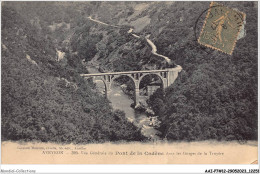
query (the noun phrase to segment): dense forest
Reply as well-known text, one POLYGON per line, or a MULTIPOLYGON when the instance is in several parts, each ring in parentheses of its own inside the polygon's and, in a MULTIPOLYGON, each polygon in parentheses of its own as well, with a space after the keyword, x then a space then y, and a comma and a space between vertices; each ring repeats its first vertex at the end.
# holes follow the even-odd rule
MULTIPOLYGON (((257 139, 257 70, 257 62, 258 48, 256 34, 257 36, 257 8, 253 2, 244 2, 240 3, 230 2, 222 2, 227 6, 236 8, 246 13, 246 23, 245 27, 246 33, 245 37, 237 41, 236 47, 232 56, 199 46, 193 37, 185 37, 189 40, 183 40, 184 32, 190 33, 186 27, 182 27, 183 34, 175 34, 174 37, 178 45, 172 49, 168 49, 163 46, 160 50, 166 54, 175 57, 175 61, 183 67, 183 71, 173 85, 166 89, 165 93, 162 91, 158 91, 150 98, 150 102, 155 112, 159 115, 162 122, 160 129, 163 133, 163 138, 170 140, 204 140, 208 139, 227 140, 244 140, 257 139)), ((160 37, 157 39, 162 39, 162 45, 171 37, 165 38, 160 37)), ((191 21, 195 21, 195 17, 199 15, 190 15, 191 21)), ((180 26, 189 26, 189 20, 180 26)), ((184 15, 186 10, 191 10, 184 8, 184 15)))
MULTIPOLYGON (((167 140, 183 140, 187 141, 212 139, 219 140, 257 140, 257 46, 257 2, 220 2, 225 6, 238 9, 246 14, 245 35, 237 41, 234 52, 231 56, 221 52, 199 45, 194 33, 199 34, 206 13, 202 14, 209 6, 210 2, 3 2, 2 7, 2 74, 2 140, 32 140, 82 143, 112 141, 145 141, 146 139, 137 127, 126 120, 124 112, 112 108, 109 101, 95 89, 95 84, 90 80, 85 80, 78 74, 87 72, 84 62, 93 61, 104 71, 130 71, 148 69, 158 69, 163 63, 163 59, 159 58, 151 53, 151 48, 144 39, 148 34, 156 45, 159 53, 167 56, 176 64, 182 66, 182 70, 174 84, 164 90, 159 89, 146 101, 158 117, 162 124, 157 128, 161 133, 160 138, 167 140), (98 24, 88 19, 89 16, 109 24, 119 26, 118 28, 98 24), (140 40, 127 33, 129 27, 134 28, 134 33, 140 36, 140 40), (60 58, 57 51, 62 51, 66 55, 60 58)), ((123 83, 130 84, 126 79, 121 79, 123 83)))
POLYGON ((95 87, 92 81, 87 81, 80 77, 78 72, 85 69, 78 64, 76 68, 73 63, 77 63, 75 60, 71 65, 68 57, 68 63, 64 64, 56 61, 57 57, 55 47, 55 42, 47 37, 51 37, 31 24, 29 20, 18 13, 14 7, 5 4, 2 8, 2 119, 1 123, 2 133, 2 140, 38 140, 43 141, 84 143, 114 141, 139 141, 145 139, 134 125, 126 120, 123 112, 118 110, 114 111, 105 97, 96 92, 95 87))

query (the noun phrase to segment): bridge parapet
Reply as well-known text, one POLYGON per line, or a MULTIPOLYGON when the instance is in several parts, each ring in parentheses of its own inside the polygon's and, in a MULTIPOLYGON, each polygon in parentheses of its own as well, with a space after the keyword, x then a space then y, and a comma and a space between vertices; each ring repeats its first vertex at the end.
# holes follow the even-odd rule
POLYGON ((82 74, 79 76, 86 77, 91 76, 95 76, 110 75, 118 75, 133 74, 148 73, 152 74, 153 73, 166 72, 170 71, 167 69, 163 69, 165 70, 150 70, 134 71, 118 72, 114 72, 100 73, 86 74, 82 74))

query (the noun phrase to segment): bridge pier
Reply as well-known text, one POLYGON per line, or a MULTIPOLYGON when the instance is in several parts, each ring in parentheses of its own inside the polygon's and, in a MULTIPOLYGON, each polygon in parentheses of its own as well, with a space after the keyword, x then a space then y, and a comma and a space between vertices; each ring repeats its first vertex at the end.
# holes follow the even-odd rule
POLYGON ((168 70, 167 79, 167 84, 168 82, 167 87, 174 83, 174 82, 178 76, 178 74, 182 69, 182 67, 178 65, 178 66, 174 68, 166 69, 168 70))
POLYGON ((111 92, 110 85, 106 84, 105 95, 105 96, 108 100, 109 93, 111 92))
POLYGON ((104 80, 105 88, 105 96, 108 100, 108 96, 111 91, 111 82, 106 79, 104 80))
POLYGON ((167 88, 168 86, 168 82, 167 78, 163 78, 162 81, 163 85, 163 89, 167 88))
POLYGON ((140 96, 139 92, 140 94, 139 87, 140 82, 139 79, 139 75, 138 74, 134 76, 135 81, 134 79, 135 91, 135 101, 134 102, 135 106, 138 105, 139 101, 139 96, 140 96))
POLYGON ((135 106, 138 105, 139 101, 139 97, 140 99, 139 95, 140 97, 139 92, 139 88, 135 88, 135 101, 134 102, 135 106))

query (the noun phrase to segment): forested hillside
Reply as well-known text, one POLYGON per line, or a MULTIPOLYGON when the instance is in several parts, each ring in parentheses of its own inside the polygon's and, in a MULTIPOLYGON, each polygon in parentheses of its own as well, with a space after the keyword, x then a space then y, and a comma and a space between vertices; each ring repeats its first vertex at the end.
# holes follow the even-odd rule
MULTIPOLYGON (((159 118, 161 124, 158 129, 163 133, 159 137, 168 140, 244 140, 257 139, 257 44, 257 2, 219 2, 227 7, 234 8, 246 14, 245 35, 237 41, 234 51, 231 56, 218 51, 207 48, 198 44, 195 32, 198 36, 203 22, 210 2, 4 2, 2 6, 2 121, 2 139, 21 140, 26 140, 87 142, 121 140, 144 140, 139 130, 131 123, 126 120, 123 112, 113 110, 108 101, 97 90, 92 80, 83 80, 78 74, 88 72, 84 64, 89 61, 104 72, 111 71, 130 71, 146 69, 160 69, 165 60, 151 53, 151 48, 144 38, 148 36, 156 44, 158 53, 168 57, 183 69, 174 84, 164 91, 159 89, 149 98, 148 103, 159 118), (107 23, 104 25, 93 21, 88 17, 107 23), (133 33, 141 37, 137 38, 128 32, 132 27, 133 33)), ((123 82, 129 84, 125 78, 123 82)))
MULTIPOLYGON (((199 13, 194 11, 195 15, 190 15, 188 21, 184 19, 184 23, 173 27, 181 26, 183 34, 174 34, 174 36, 166 38, 160 35, 158 39, 162 39, 161 44, 157 43, 159 45, 163 45, 170 38, 174 38, 176 45, 171 49, 161 47, 162 52, 175 58, 176 62, 182 66, 183 70, 174 84, 167 89, 165 93, 158 91, 150 98, 151 104, 155 112, 160 115, 162 123, 160 129, 163 133, 162 137, 171 140, 204 140, 208 139, 227 140, 242 140, 257 139, 257 62, 258 64, 257 56, 258 54, 257 41, 257 10, 256 5, 252 2, 243 2, 239 3, 231 2, 222 2, 226 5, 238 9, 246 14, 246 23, 245 28, 246 32, 246 36, 238 41, 234 52, 232 56, 200 46, 194 40, 194 36, 190 37, 183 37, 193 33, 188 31, 187 26, 193 27, 191 21, 195 21, 199 13)), ((184 15, 186 10, 192 11, 184 8, 184 15)), ((176 28, 171 30, 178 31, 176 28)))
POLYGON ((60 142, 67 142, 82 143, 112 141, 125 140, 125 141, 144 140, 138 129, 131 123, 127 122, 123 112, 119 111, 113 111, 107 99, 96 91, 92 81, 86 81, 78 75, 77 69, 69 64, 62 66, 56 61, 57 57, 54 43, 25 19, 13 8, 3 5, 2 10, 2 74, 2 140, 34 140, 60 142))

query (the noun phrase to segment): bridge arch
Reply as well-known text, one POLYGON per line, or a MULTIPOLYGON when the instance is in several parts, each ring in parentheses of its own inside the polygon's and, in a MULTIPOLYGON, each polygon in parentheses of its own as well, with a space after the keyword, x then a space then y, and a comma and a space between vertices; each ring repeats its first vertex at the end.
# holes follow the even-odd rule
POLYGON ((136 88, 136 82, 134 78, 129 74, 121 74, 119 75, 114 75, 111 79, 110 83, 108 87, 109 87, 110 90, 111 88, 111 86, 115 79, 125 76, 130 78, 136 88))
POLYGON ((163 78, 160 74, 156 73, 148 73, 150 74, 146 74, 142 75, 138 81, 139 81, 139 85, 140 83, 144 77, 150 75, 154 75, 158 76, 162 83, 163 85, 163 78))
POLYGON ((120 75, 116 75, 112 77, 110 83, 108 85, 109 89, 111 89, 113 82, 117 79, 121 77, 128 77, 126 78, 130 79, 132 85, 133 85, 131 89, 131 86, 127 85, 128 88, 129 86, 131 90, 132 89, 134 92, 133 96, 134 100, 134 104, 136 105, 139 101, 139 85, 138 87, 135 85, 138 85, 138 81, 133 78, 131 74, 118 74, 120 75), (138 88, 138 92, 137 90, 138 88))
MULTIPOLYGON (((151 76, 153 77, 157 77, 157 78, 160 82, 160 88, 164 88, 165 86, 165 82, 163 77, 158 73, 148 73, 150 74, 146 74, 142 75, 138 81, 139 85, 138 83, 139 88, 142 87, 142 83, 145 77, 151 76)), ((146 90, 147 89, 146 93, 149 97, 149 91, 153 90, 154 90, 154 88, 150 88, 150 90, 149 90, 148 86, 150 86, 149 84, 145 84, 147 85, 146 88, 147 86, 146 90)))
POLYGON ((104 92, 105 96, 107 96, 108 88, 108 86, 106 82, 103 78, 94 77, 93 80, 97 85, 98 80, 99 81, 102 82, 102 83, 104 87, 104 92))

